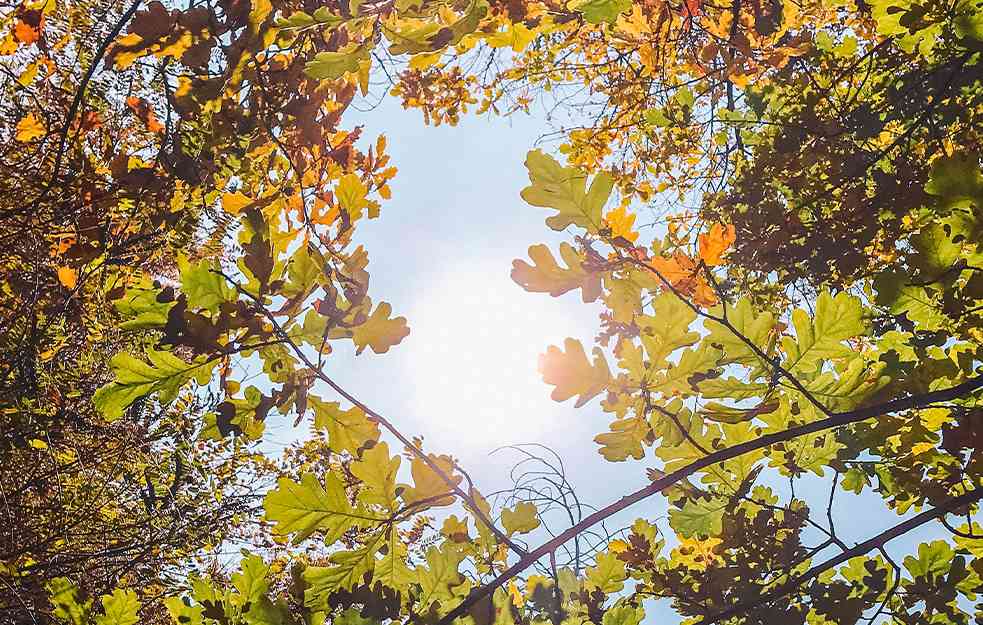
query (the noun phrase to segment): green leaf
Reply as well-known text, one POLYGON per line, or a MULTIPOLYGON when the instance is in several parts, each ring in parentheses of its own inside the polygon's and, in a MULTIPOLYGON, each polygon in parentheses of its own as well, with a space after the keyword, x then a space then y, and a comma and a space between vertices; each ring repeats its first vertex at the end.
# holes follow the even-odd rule
POLYGON ((836 440, 835 434, 826 433, 812 436, 804 436, 786 443, 784 452, 773 455, 770 460, 770 465, 778 469, 781 474, 787 476, 794 476, 806 471, 810 471, 820 477, 824 476, 824 470, 836 459, 838 451, 845 446, 836 440))
POLYGON ((323 274, 320 264, 312 255, 308 245, 302 245, 292 255, 287 266, 287 274, 288 280, 283 289, 283 295, 291 298, 309 294, 317 285, 323 274))
POLYGON ((329 557, 330 566, 308 566, 303 573, 304 580, 310 585, 305 592, 305 606, 314 609, 326 609, 328 598, 339 589, 351 590, 356 585, 362 583, 366 575, 372 572, 376 561, 374 557, 381 543, 382 534, 380 533, 363 546, 354 550, 334 553, 329 557))
POLYGON ((308 403, 314 410, 314 425, 316 429, 328 431, 328 441, 331 449, 337 452, 347 452, 354 455, 369 441, 378 441, 380 434, 379 426, 374 420, 370 420, 360 407, 353 407, 346 411, 341 410, 339 402, 326 402, 312 395, 308 395, 308 403))
POLYGON ((339 78, 347 73, 358 73, 361 62, 369 60, 371 48, 367 45, 350 46, 349 49, 333 52, 326 51, 317 53, 314 58, 305 65, 305 74, 316 80, 333 80, 339 78))
POLYGON ((839 484, 844 490, 860 494, 865 486, 869 486, 869 477, 861 470, 855 467, 847 470, 844 474, 843 478, 839 484))
POLYGON ((733 377, 719 377, 701 381, 698 385, 700 393, 706 398, 724 398, 736 401, 740 401, 762 396, 769 391, 769 383, 747 383, 733 377))
MULTIPOLYGON (((754 309, 748 298, 743 298, 734 305, 727 308, 727 320, 737 332, 743 335, 764 352, 768 353, 771 334, 776 324, 774 315, 769 312, 758 314, 754 309)), ((748 345, 734 332, 722 324, 714 321, 707 321, 706 325, 710 331, 707 341, 722 348, 725 355, 725 362, 752 365, 760 364, 760 359, 748 345)), ((719 307, 713 311, 718 317, 722 315, 723 309, 719 307)))
POLYGON ((282 17, 277 20, 277 27, 281 29, 290 30, 300 30, 321 25, 332 28, 340 24, 345 21, 342 16, 331 13, 327 7, 322 6, 315 10, 313 14, 308 14, 297 10, 287 17, 282 17))
POLYGON ((794 342, 790 337, 783 337, 783 346, 790 362, 785 367, 790 369, 797 368, 809 371, 814 370, 823 359, 848 357, 853 354, 853 350, 841 343, 846 339, 858 336, 864 333, 865 329, 862 319, 863 314, 860 300, 844 292, 840 292, 834 297, 825 289, 816 300, 814 317, 810 319, 809 313, 799 308, 792 312, 792 320, 796 333, 794 342))
POLYGON ((962 246, 951 238, 946 224, 939 222, 933 222, 921 228, 919 233, 911 237, 911 243, 917 252, 911 259, 912 265, 918 268, 920 273, 927 281, 935 280, 952 267, 962 256, 962 246))
POLYGON ((158 300, 161 290, 153 286, 149 280, 142 280, 140 284, 127 290, 122 298, 114 302, 116 309, 126 320, 119 325, 120 329, 126 331, 160 328, 166 325, 169 311, 174 305, 175 301, 162 302, 158 300))
POLYGON ((692 108, 695 103, 695 97, 690 89, 686 86, 681 86, 676 91, 673 97, 683 108, 692 108))
POLYGON ((396 56, 404 54, 417 54, 438 51, 457 44, 464 36, 473 32, 477 29, 481 21, 488 12, 489 6, 485 0, 474 0, 470 5, 467 11, 457 20, 448 25, 431 22, 417 28, 397 31, 391 39, 390 54, 396 56))
POLYGON ((603 552, 598 555, 594 566, 588 568, 586 574, 586 587, 599 590, 607 595, 621 591, 627 578, 625 563, 619 559, 615 553, 603 552))
POLYGON ((647 124, 658 127, 667 127, 673 124, 672 122, 663 109, 659 108, 646 110, 644 114, 644 118, 647 124))
POLYGON ((653 302, 654 312, 652 316, 642 315, 638 317, 641 341, 652 366, 657 370, 666 368, 669 364, 668 357, 676 350, 696 343, 699 339, 699 334, 689 330, 690 325, 696 320, 697 314, 675 295, 664 290, 653 302))
POLYGON ((687 499, 681 508, 671 510, 669 514, 670 526, 680 535, 687 538, 698 536, 708 537, 721 535, 723 528, 723 516, 728 502, 711 499, 701 499, 687 499))
POLYGON ((361 458, 352 463, 350 469, 353 475, 362 482, 362 489, 359 495, 359 499, 366 504, 381 506, 392 512, 396 506, 396 474, 401 463, 401 456, 390 457, 388 445, 384 442, 380 442, 371 448, 363 452, 361 458))
POLYGON ((549 346, 546 353, 540 356, 539 366, 544 382, 556 386, 550 397, 555 401, 561 402, 579 394, 575 407, 580 407, 606 389, 611 376, 606 360, 601 350, 595 346, 593 364, 588 360, 581 343, 575 339, 567 338, 564 343, 565 353, 555 346, 549 346))
POLYGON ((232 584, 237 591, 237 595, 232 602, 241 607, 247 604, 257 601, 269 591, 269 583, 266 579, 269 569, 262 557, 251 553, 240 562, 240 571, 232 575, 231 580, 232 584))
POLYGON ((610 432, 597 435, 594 440, 600 447, 599 452, 607 461, 614 462, 625 461, 629 456, 640 461, 644 456, 643 444, 651 430, 646 420, 638 416, 615 420, 610 425, 610 432))
POLYGON ((536 506, 528 502, 520 502, 512 509, 506 508, 502 510, 501 519, 503 525, 510 536, 516 533, 527 533, 537 528, 540 524, 536 506))
POLYGON ((186 599, 181 597, 169 597, 164 599, 164 604, 173 622, 183 625, 201 625, 203 622, 203 607, 200 605, 190 605, 186 599))
POLYGON ((577 288, 582 289, 582 299, 586 304, 595 301, 601 293, 601 274, 585 270, 583 266, 585 260, 572 245, 564 242, 560 244, 560 254, 567 267, 563 267, 558 264, 547 246, 542 244, 530 246, 527 252, 535 265, 530 265, 522 260, 514 260, 510 278, 526 290, 532 292, 545 292, 557 297, 577 288))
POLYGON ((67 621, 73 625, 84 625, 88 623, 92 605, 92 599, 83 600, 78 588, 66 578, 58 577, 51 580, 46 586, 51 604, 54 608, 53 613, 57 618, 67 621))
POLYGON ((293 534, 293 543, 297 544, 319 530, 324 532, 324 544, 330 545, 338 541, 345 532, 359 522, 373 519, 364 515, 356 514, 348 500, 344 486, 336 473, 328 473, 323 484, 311 473, 303 474, 299 483, 284 477, 279 479, 276 488, 267 494, 264 500, 266 519, 276 523, 276 531, 283 535, 293 534))
POLYGON ((698 440, 702 437, 702 420, 685 406, 679 398, 672 400, 664 409, 676 418, 672 419, 656 409, 652 411, 649 418, 649 424, 656 439, 661 438, 661 443, 658 448, 660 451, 665 449, 679 446, 685 442, 689 445, 685 433, 689 433, 691 438, 698 440), (686 432, 681 431, 682 427, 686 432))
POLYGON ((704 340, 694 348, 688 348, 682 352, 676 365, 671 365, 664 371, 658 374, 649 386, 650 390, 659 392, 666 396, 687 393, 694 391, 691 380, 694 375, 704 374, 718 366, 722 352, 704 340))
POLYGON ((889 271, 880 273, 874 280, 873 286, 876 291, 875 303, 886 307, 892 313, 896 315, 904 315, 912 322, 918 324, 919 329, 932 331, 942 329, 948 319, 936 303, 936 298, 923 286, 912 284, 913 279, 906 274, 898 271, 889 271))
POLYGON ((450 588, 459 584, 461 578, 458 568, 465 555, 450 543, 445 543, 441 548, 431 547, 427 552, 426 556, 427 566, 418 569, 418 581, 421 590, 418 600, 418 611, 424 614, 435 601, 450 602, 454 597, 450 588))
POLYGON ((531 184, 522 190, 521 197, 528 203, 534 206, 556 209, 559 213, 546 219, 547 226, 560 232, 572 224, 593 233, 598 233, 602 219, 602 210, 613 188, 613 179, 605 173, 597 174, 588 191, 586 189, 587 176, 575 168, 562 167, 555 159, 538 150, 528 152, 525 163, 531 184))
POLYGON ((645 616, 645 612, 643 608, 626 605, 614 606, 605 612, 602 621, 602 625, 638 625, 645 616))
POLYGON ((93 403, 106 419, 113 420, 122 416, 125 409, 138 399, 147 395, 158 394, 158 402, 167 403, 174 399, 182 386, 195 377, 200 385, 207 384, 217 360, 208 361, 204 355, 189 364, 169 352, 150 350, 146 353, 150 363, 144 362, 126 353, 116 354, 110 361, 116 380, 99 388, 93 396, 93 403))
POLYGON ((388 542, 388 552, 374 564, 373 582, 379 582, 388 587, 401 592, 405 592, 408 586, 418 580, 418 572, 408 567, 409 558, 407 549, 401 540, 393 535, 388 542))
POLYGON ((917 557, 909 556, 904 558, 904 567, 915 577, 931 578, 936 575, 941 575, 947 571, 955 553, 948 543, 942 540, 936 540, 931 542, 919 544, 917 557))
POLYGON ((956 10, 956 16, 954 20, 955 28, 957 35, 963 38, 973 39, 978 42, 983 41, 983 7, 980 0, 961 0, 957 3, 956 10))
POLYGON ((135 592, 131 590, 115 589, 111 595, 105 595, 101 598, 104 613, 96 617, 95 621, 96 625, 133 625, 139 621, 139 615, 140 603, 135 592))
POLYGON ((631 0, 588 0, 575 6, 575 10, 584 16, 585 21, 594 24, 611 23, 613 24, 621 13, 629 11, 632 5, 631 0))
POLYGON ((925 191, 930 194, 939 197, 941 206, 948 209, 973 205, 983 206, 983 172, 980 167, 980 158, 978 154, 966 153, 957 153, 950 156, 941 156, 933 161, 925 191))
POLYGON ((225 278, 217 273, 220 269, 218 263, 204 260, 194 264, 190 263, 185 257, 181 256, 178 259, 178 267, 180 271, 181 291, 186 295, 188 307, 192 309, 206 309, 213 313, 217 313, 221 303, 235 301, 235 293, 228 284, 225 278))

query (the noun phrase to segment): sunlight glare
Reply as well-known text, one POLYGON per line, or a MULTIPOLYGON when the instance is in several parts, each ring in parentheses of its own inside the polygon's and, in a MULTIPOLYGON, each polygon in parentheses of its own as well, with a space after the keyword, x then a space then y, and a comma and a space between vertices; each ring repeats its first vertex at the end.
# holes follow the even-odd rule
POLYGON ((415 413, 423 420, 439 426, 442 432, 465 444, 489 449, 498 445, 533 441, 552 428, 553 417, 561 408, 549 399, 550 388, 541 379, 537 369, 538 356, 551 343, 560 343, 564 337, 577 334, 576 321, 563 310, 570 302, 560 302, 544 294, 527 293, 512 281, 499 262, 492 266, 478 265, 459 267, 434 282, 433 287, 421 295, 409 316, 412 321, 412 340, 408 342, 408 361, 413 369, 415 413))

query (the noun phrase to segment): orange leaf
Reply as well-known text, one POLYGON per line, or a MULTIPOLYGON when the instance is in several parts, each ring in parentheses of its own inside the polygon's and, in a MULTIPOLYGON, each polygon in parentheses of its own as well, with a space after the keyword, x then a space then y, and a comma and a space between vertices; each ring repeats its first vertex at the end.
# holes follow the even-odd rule
POLYGON ((103 122, 100 114, 96 111, 88 111, 82 116, 81 129, 87 132, 101 126, 103 122))
POLYGON ((225 193, 222 197, 222 207, 227 213, 235 215, 240 213, 243 208, 252 203, 252 199, 238 191, 233 193, 225 193))
POLYGON ((18 19, 15 24, 13 32, 15 39, 20 42, 26 44, 35 43, 40 37, 40 33, 39 28, 32 25, 22 20, 18 19))
POLYGON ((68 289, 74 289, 77 282, 77 272, 73 269, 69 267, 59 267, 57 270, 57 276, 60 283, 68 289))
POLYGON ((709 266, 717 265, 721 263, 723 253, 729 249, 736 239, 736 233, 733 225, 724 226, 720 224, 714 224, 709 233, 699 235, 698 240, 700 258, 709 266))
POLYGON ((675 285, 677 283, 692 277, 696 268, 695 262, 688 256, 681 252, 675 252, 672 257, 657 256, 653 258, 649 261, 649 265, 671 283, 675 285))
POLYGON ((157 118, 149 103, 145 99, 132 96, 127 98, 126 103, 144 124, 147 129, 152 132, 157 133, 164 131, 165 127, 157 118))
POLYGON ((17 123, 15 137, 17 141, 24 142, 29 142, 46 134, 47 130, 41 121, 36 117, 34 113, 30 113, 23 118, 17 123))

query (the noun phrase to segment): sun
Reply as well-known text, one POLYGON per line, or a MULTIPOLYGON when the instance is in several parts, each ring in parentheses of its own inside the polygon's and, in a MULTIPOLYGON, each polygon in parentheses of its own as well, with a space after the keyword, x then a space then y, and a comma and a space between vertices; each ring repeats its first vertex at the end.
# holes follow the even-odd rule
POLYGON ((544 294, 528 293, 512 281, 500 262, 458 267, 434 280, 428 290, 420 295, 407 315, 412 321, 411 340, 406 343, 406 360, 413 386, 414 413, 423 421, 440 429, 440 438, 451 437, 456 443, 489 450, 500 445, 536 441, 555 428, 556 414, 565 410, 549 399, 549 389, 542 381, 537 369, 538 355, 545 351, 547 345, 561 343, 564 337, 582 334, 585 323, 569 313, 569 301, 559 301, 544 294))

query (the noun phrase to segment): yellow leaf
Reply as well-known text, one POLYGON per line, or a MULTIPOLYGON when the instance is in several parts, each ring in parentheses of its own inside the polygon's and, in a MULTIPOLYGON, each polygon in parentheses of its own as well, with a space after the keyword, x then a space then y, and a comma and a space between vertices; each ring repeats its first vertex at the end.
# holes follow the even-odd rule
POLYGON ((544 382, 556 386, 550 397, 555 401, 561 402, 579 394, 575 407, 580 407, 605 389, 610 379, 610 372, 602 351, 595 347, 593 365, 588 359, 580 342, 568 337, 564 343, 566 354, 555 346, 549 346, 547 352, 539 357, 539 366, 544 382))
POLYGON ((228 213, 235 215, 240 213, 243 208, 252 203, 252 199, 238 191, 233 193, 225 193, 222 197, 222 208, 228 213))
POLYGON ((611 231, 611 237, 616 238, 620 237, 634 243, 639 238, 639 233, 633 231, 632 228, 636 219, 636 215, 628 213, 623 206, 619 207, 611 211, 606 215, 604 220, 611 231))
POLYGON ((192 46, 192 36, 190 32, 185 31, 177 40, 158 51, 153 54, 159 58, 172 57, 176 58, 181 56, 192 46))
POLYGON ((614 553, 619 554, 625 552, 629 546, 624 540, 616 539, 609 542, 608 546, 608 550, 614 553))
POLYGON ((376 308, 372 315, 363 323, 354 329, 352 339, 357 347, 357 354, 362 352, 367 346, 371 347, 372 351, 378 354, 387 352, 393 346, 397 344, 410 333, 407 326, 405 317, 388 318, 391 313, 391 305, 383 301, 376 308))
POLYGON ((363 210, 368 204, 367 197, 367 188, 357 175, 349 173, 341 178, 335 190, 335 194, 342 209, 346 211, 353 222, 360 218, 363 210))
POLYGON ((510 536, 516 533, 527 533, 537 528, 540 524, 538 513, 536 506, 529 502, 520 502, 512 509, 506 508, 502 510, 501 517, 502 524, 510 536))
POLYGON ((354 454, 369 441, 377 441, 380 435, 378 424, 369 420, 366 414, 359 407, 354 407, 346 411, 341 410, 339 402, 325 402, 313 396, 308 396, 308 402, 314 410, 314 425, 317 430, 328 430, 331 449, 337 452, 346 451, 354 454))
POLYGON ((507 589, 513 605, 518 608, 523 607, 525 600, 516 583, 515 580, 510 580, 507 589))
POLYGON ((735 229, 733 225, 724 226, 720 224, 714 224, 709 233, 704 234, 700 234, 698 240, 700 256, 707 265, 712 266, 720 264, 722 260, 722 255, 729 249, 736 239, 735 229))
POLYGON ((60 283, 67 288, 74 289, 77 282, 77 272, 73 269, 69 267, 59 267, 57 271, 57 276, 60 283))
POLYGON ((361 94, 364 96, 368 95, 370 73, 371 69, 371 56, 360 61, 358 65, 358 82, 361 94))
POLYGON ((705 539, 680 537, 680 544, 672 553, 672 559, 692 570, 705 571, 713 564, 723 559, 715 552, 715 548, 723 541, 718 538, 709 538, 705 539))
POLYGON ((414 55, 409 62, 409 68, 415 70, 422 70, 430 67, 439 61, 443 53, 442 50, 434 53, 428 53, 414 55))
POLYGON ((15 137, 17 141, 24 142, 29 142, 46 134, 47 130, 43 124, 34 113, 30 113, 23 118, 17 123, 15 137))
MULTIPOLYGON (((411 464, 411 472, 414 482, 413 486, 403 484, 402 498, 407 505, 428 500, 426 505, 417 510, 425 509, 429 507, 450 505, 454 500, 452 487, 445 482, 443 478, 419 457, 415 457, 411 464), (449 494, 445 497, 439 497, 444 494, 449 494)), ((444 474, 449 477, 454 485, 459 485, 463 478, 459 475, 453 475, 454 465, 448 456, 437 456, 432 454, 428 456, 444 474)))
POLYGON ((19 84, 26 87, 32 83, 37 75, 40 63, 36 61, 36 62, 29 64, 17 79, 19 84))
POLYGON ((18 47, 18 42, 14 38, 12 34, 9 34, 0 41, 0 55, 5 56, 10 55, 17 51, 18 47))

